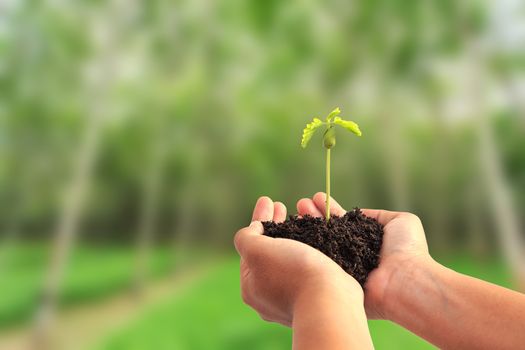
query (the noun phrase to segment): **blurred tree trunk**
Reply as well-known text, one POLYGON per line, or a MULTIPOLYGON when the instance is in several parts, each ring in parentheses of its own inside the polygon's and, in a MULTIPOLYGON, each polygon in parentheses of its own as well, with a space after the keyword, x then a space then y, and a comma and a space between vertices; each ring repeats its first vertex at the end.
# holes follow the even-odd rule
POLYGON ((151 140, 150 146, 149 159, 146 163, 144 180, 142 205, 139 219, 137 239, 137 255, 135 275, 135 284, 136 292, 140 295, 143 291, 148 277, 151 259, 151 252, 155 236, 155 226, 158 212, 159 202, 162 180, 162 173, 164 168, 166 149, 166 142, 162 131, 165 126, 163 115, 150 116, 152 121, 151 132, 146 139, 151 140))
POLYGON ((110 92, 115 69, 115 56, 118 28, 115 18, 116 14, 122 15, 123 4, 115 0, 108 5, 105 12, 97 13, 96 19, 91 22, 90 33, 93 46, 92 56, 86 66, 88 74, 84 77, 83 97, 85 96, 86 111, 84 127, 74 159, 71 177, 70 181, 66 184, 62 206, 59 213, 51 254, 51 259, 44 278, 41 303, 37 311, 34 344, 35 349, 43 349, 52 348, 54 319, 59 300, 60 292, 67 265, 79 227, 86 195, 91 178, 98 151, 102 129, 108 108, 108 96, 110 92))
POLYGON ((42 295, 42 301, 37 316, 37 347, 43 346, 47 348, 55 311, 58 303, 61 286, 67 263, 78 228, 82 212, 83 204, 95 161, 99 140, 102 117, 99 110, 88 118, 75 160, 71 181, 66 187, 63 204, 58 221, 51 254, 51 260, 45 277, 42 295))
POLYGON ((524 244, 521 234, 519 217, 513 202, 512 191, 505 177, 501 158, 496 145, 495 138, 489 119, 489 114, 484 112, 487 106, 482 102, 487 100, 486 93, 483 89, 485 83, 486 73, 481 65, 485 57, 479 42, 473 41, 468 48, 470 66, 468 74, 468 85, 471 96, 472 113, 477 118, 475 123, 479 145, 478 153, 482 175, 495 222, 501 249, 513 276, 515 283, 520 290, 525 290, 525 255, 524 244))
POLYGON ((509 77, 505 79, 507 95, 510 102, 516 113, 520 117, 521 123, 521 127, 525 130, 525 100, 521 91, 517 85, 519 84, 515 82, 509 77))
POLYGON ((486 236, 486 231, 483 219, 483 210, 485 209, 483 205, 482 187, 478 178, 473 176, 469 181, 464 203, 467 228, 467 243, 469 248, 471 249, 475 256, 481 257, 485 256, 488 250, 487 242, 485 238, 486 236))
MULTIPOLYGON (((401 133, 403 120, 396 112, 397 108, 393 107, 392 99, 385 98, 385 102, 381 107, 380 114, 383 136, 386 166, 387 184, 390 189, 390 193, 392 200, 393 210, 400 211, 405 211, 409 210, 409 192, 407 183, 406 156, 403 139, 401 133)), ((388 96, 392 91, 386 91, 381 95, 388 96)))
POLYGON ((433 165, 429 170, 430 185, 428 189, 429 199, 430 204, 429 211, 430 224, 432 235, 430 235, 430 243, 433 249, 440 251, 444 251, 448 247, 455 243, 450 241, 449 236, 450 229, 449 225, 450 219, 447 211, 451 208, 448 204, 449 199, 447 191, 448 185, 448 179, 450 172, 450 134, 444 119, 443 104, 439 89, 438 82, 433 80, 428 83, 432 85, 427 90, 427 99, 431 108, 432 129, 436 131, 430 157, 433 165))
MULTIPOLYGON (((520 69, 516 67, 511 66, 511 64, 507 63, 508 67, 503 67, 499 69, 496 69, 496 74, 497 78, 501 83, 505 92, 510 105, 512 109, 519 116, 521 128, 525 130, 525 100, 521 91, 519 82, 520 82, 519 78, 516 78, 517 74, 520 69)), ((515 60, 518 58, 511 54, 510 53, 510 57, 515 60)))
POLYGON ((180 205, 176 207, 181 209, 174 215, 177 219, 174 223, 172 241, 174 257, 173 258, 173 270, 175 273, 178 269, 177 261, 183 260, 188 249, 195 221, 197 218, 197 200, 199 185, 202 183, 198 180, 202 170, 200 162, 203 156, 200 145, 196 145, 193 156, 189 161, 185 185, 182 186, 179 198, 180 205))
POLYGON ((505 179, 499 154, 496 147, 493 133, 486 116, 481 116, 477 125, 480 148, 479 154, 487 192, 488 192, 496 225, 501 247, 516 283, 520 290, 525 290, 525 254, 523 240, 521 236, 519 216, 514 206, 511 189, 505 179))

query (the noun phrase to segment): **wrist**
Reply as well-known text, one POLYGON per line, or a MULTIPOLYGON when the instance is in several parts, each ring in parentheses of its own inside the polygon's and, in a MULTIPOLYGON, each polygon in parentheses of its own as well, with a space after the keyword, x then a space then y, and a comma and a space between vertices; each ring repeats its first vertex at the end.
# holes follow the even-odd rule
POLYGON ((423 276, 428 276, 433 274, 441 265, 434 260, 430 255, 425 255, 401 260, 393 266, 389 277, 384 289, 381 308, 385 319, 395 321, 396 314, 403 311, 398 309, 403 307, 399 300, 414 298, 416 295, 410 295, 415 292, 414 287, 414 282, 419 280, 423 276))
POLYGON ((340 310, 344 308, 357 310, 364 309, 364 291, 356 280, 346 275, 341 278, 331 278, 320 281, 316 281, 309 284, 309 287, 304 288, 302 292, 298 294, 293 305, 293 318, 304 313, 314 314, 319 313, 325 313, 330 310, 340 310))
POLYGON ((292 323, 293 333, 293 348, 304 349, 318 349, 322 348, 339 349, 353 348, 358 349, 373 349, 372 343, 368 329, 367 321, 363 303, 364 298, 362 287, 348 275, 349 282, 341 283, 325 283, 322 288, 318 288, 314 291, 302 294, 298 297, 294 306, 294 311, 292 323))

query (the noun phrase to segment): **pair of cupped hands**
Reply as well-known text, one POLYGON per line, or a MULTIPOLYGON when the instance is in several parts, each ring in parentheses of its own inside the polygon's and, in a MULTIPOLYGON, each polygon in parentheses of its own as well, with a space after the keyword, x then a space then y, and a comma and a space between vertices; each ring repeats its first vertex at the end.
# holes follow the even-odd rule
MULTIPOLYGON (((262 221, 283 222, 287 216, 287 210, 283 203, 273 201, 267 197, 260 197, 255 205, 251 224, 237 232, 234 239, 235 246, 241 257, 241 292, 243 301, 257 311, 264 320, 292 326, 295 312, 299 304, 310 303, 316 300, 342 300, 341 305, 347 305, 344 301, 351 300, 364 306, 368 319, 389 319, 389 301, 395 302, 395 292, 393 288, 401 283, 393 283, 399 272, 410 268, 421 261, 431 259, 429 254, 424 232, 421 222, 415 214, 382 210, 362 209, 363 214, 379 221, 384 226, 384 234, 379 266, 371 272, 363 290, 357 281, 332 260, 316 249, 295 240, 268 237, 263 235, 262 221)), ((326 195, 320 191, 311 198, 303 198, 296 203, 299 216, 310 215, 316 217, 324 216, 326 195)), ((343 216, 346 212, 335 200, 331 199, 331 215, 343 216)))

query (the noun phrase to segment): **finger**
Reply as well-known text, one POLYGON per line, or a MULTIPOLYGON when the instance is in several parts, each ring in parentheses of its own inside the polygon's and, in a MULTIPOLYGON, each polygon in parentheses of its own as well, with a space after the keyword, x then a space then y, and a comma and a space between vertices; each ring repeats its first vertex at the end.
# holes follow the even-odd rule
POLYGON ((264 231, 263 225, 258 221, 253 221, 249 226, 242 229, 237 232, 234 237, 234 245, 239 254, 242 256, 255 244, 262 238, 270 238, 262 235, 264 231))
MULTIPOLYGON (((324 216, 326 213, 326 194, 322 192, 319 192, 314 195, 313 200, 313 201, 318 209, 322 214, 324 216)), ((339 216, 343 216, 346 212, 331 196, 330 199, 330 214, 333 215, 339 216)))
POLYGON ((301 198, 297 203, 297 210, 300 216, 309 215, 315 217, 322 217, 323 215, 321 211, 317 208, 315 204, 311 199, 307 198, 301 198))
POLYGON ((252 217, 252 221, 271 221, 274 216, 274 207, 273 202, 268 196, 263 196, 258 199, 255 206, 252 217))
POLYGON ((380 224, 384 226, 385 225, 392 220, 402 214, 401 212, 373 209, 361 209, 361 210, 364 215, 377 220, 380 224))
POLYGON ((274 205, 273 221, 277 223, 284 222, 286 218, 287 211, 286 207, 283 203, 279 202, 275 202, 274 205))

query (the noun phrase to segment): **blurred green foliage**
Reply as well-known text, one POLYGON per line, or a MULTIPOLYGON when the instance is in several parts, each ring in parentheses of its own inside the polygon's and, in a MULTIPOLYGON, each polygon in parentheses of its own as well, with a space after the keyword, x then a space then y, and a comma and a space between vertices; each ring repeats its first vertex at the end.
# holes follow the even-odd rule
MULTIPOLYGON (((83 2, 52 6, 32 1, 8 6, 0 42, 4 53, 1 90, 2 153, 0 211, 3 234, 18 231, 22 237, 50 237, 60 209, 63 186, 70 177, 84 129, 95 112, 103 116, 95 168, 89 183, 89 201, 83 212, 83 232, 89 232, 89 239, 132 241, 141 215, 144 186, 155 140, 162 139, 161 194, 155 215, 157 239, 172 239, 182 224, 194 240, 207 244, 228 243, 232 232, 246 221, 256 197, 265 193, 285 202, 293 213, 295 200, 322 190, 323 176, 320 150, 299 151, 300 130, 304 123, 337 104, 363 127, 366 136, 360 141, 343 140, 334 155, 333 194, 346 206, 376 207, 415 211, 429 223, 428 236, 444 235, 444 242, 435 244, 437 250, 468 248, 469 236, 481 234, 486 247, 491 247, 491 218, 486 219, 486 232, 468 234, 466 214, 471 191, 480 193, 473 212, 487 218, 483 183, 470 181, 479 174, 476 122, 486 115, 495 118, 504 170, 515 193, 516 207, 525 207, 523 180, 525 156, 520 144, 525 126, 519 108, 512 102, 482 108, 478 115, 447 108, 458 98, 470 104, 459 88, 471 78, 461 62, 472 60, 467 49, 472 41, 492 35, 491 6, 482 2, 428 1, 309 2, 298 4, 269 1, 233 1, 216 3, 161 0, 143 3, 83 2), (106 93, 97 96, 100 85, 106 93)), ((504 91, 520 65, 513 64, 522 53, 493 49, 479 62, 495 79, 487 88, 491 93, 504 91)))
MULTIPOLYGON (((96 348, 108 350, 139 349, 153 348, 158 349, 186 349, 190 350, 219 349, 285 349, 291 349, 291 331, 275 324, 263 323, 255 312, 241 302, 239 292, 238 262, 236 258, 219 265, 209 276, 170 300, 165 301, 148 310, 136 320, 101 342, 96 348)), ((433 349, 431 345, 398 326, 386 321, 369 321, 371 332, 376 349, 433 349)), ((491 260, 483 261, 464 257, 444 259, 446 265, 456 270, 502 285, 509 285, 509 279, 501 262, 491 260)))
MULTIPOLYGON (((0 6, 0 303, 0 328, 29 318, 36 305, 43 275, 64 209, 64 197, 81 161, 86 132, 99 119, 93 167, 86 170, 87 196, 81 207, 77 245, 73 250, 62 292, 62 305, 84 302, 125 290, 132 280, 137 240, 143 222, 150 222, 151 247, 164 245, 151 254, 151 273, 164 276, 171 266, 172 246, 188 254, 193 262, 200 259, 188 245, 232 250, 233 232, 248 223, 256 198, 263 194, 284 202, 292 215, 298 199, 324 189, 323 147, 300 149, 301 131, 305 123, 338 105, 363 131, 363 138, 341 138, 333 153, 332 194, 347 209, 355 206, 413 211, 422 218, 432 253, 450 255, 458 268, 494 281, 504 268, 497 264, 469 264, 459 256, 474 256, 493 260, 500 250, 500 230, 482 160, 480 124, 486 120, 495 143, 494 160, 509 191, 512 211, 520 214, 525 207, 525 113, 523 93, 524 46, 518 40, 524 12, 511 1, 455 0, 281 1, 137 0, 87 1, 7 1, 0 6), (158 174, 158 196, 150 196, 153 170, 158 174)), ((128 349, 164 342, 196 348, 274 348, 290 346, 289 331, 263 323, 239 302, 235 263, 226 263, 213 276, 191 287, 187 296, 160 306, 108 341, 107 348, 128 349)), ((420 341, 385 323, 371 323, 378 348, 424 347, 420 341)), ((523 228, 523 217, 515 215, 523 228)))
MULTIPOLYGON (((83 302, 92 302, 107 296, 130 289, 133 284, 133 277, 134 252, 130 247, 116 246, 83 246, 76 251, 68 268, 61 295, 61 307, 66 307, 83 302)), ((0 279, 2 287, 0 302, 0 328, 30 320, 39 300, 39 292, 45 267, 48 260, 49 250, 43 244, 31 244, 25 243, 11 248, 10 254, 4 259, 0 279)), ((154 279, 166 275, 174 264, 184 264, 183 257, 175 259, 171 250, 158 248, 154 251, 150 264, 150 277, 154 279)))

